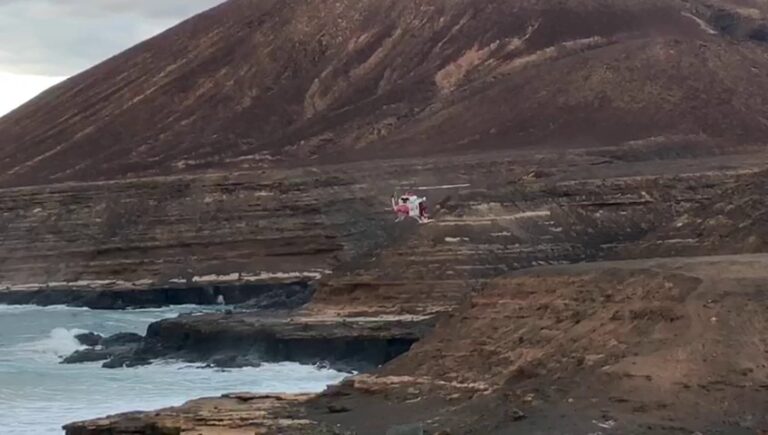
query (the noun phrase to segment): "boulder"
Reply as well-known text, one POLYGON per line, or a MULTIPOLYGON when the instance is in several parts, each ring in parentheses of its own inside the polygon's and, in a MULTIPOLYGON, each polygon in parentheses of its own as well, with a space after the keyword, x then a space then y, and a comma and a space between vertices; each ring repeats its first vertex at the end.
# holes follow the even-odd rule
POLYGON ((98 346, 103 338, 103 336, 99 334, 91 332, 79 334, 75 336, 79 343, 85 346, 92 347, 98 346))
POLYGON ((74 364, 107 360, 112 357, 112 353, 105 349, 88 348, 76 351, 62 360, 61 364, 74 364))

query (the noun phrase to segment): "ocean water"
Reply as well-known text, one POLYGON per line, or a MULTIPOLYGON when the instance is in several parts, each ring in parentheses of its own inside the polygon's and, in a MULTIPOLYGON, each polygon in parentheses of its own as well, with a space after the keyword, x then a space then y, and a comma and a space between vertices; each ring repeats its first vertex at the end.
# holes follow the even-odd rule
POLYGON ((295 393, 321 391, 326 385, 340 381, 345 375, 338 372, 290 363, 266 364, 260 367, 230 370, 206 369, 194 364, 165 362, 137 368, 110 370, 101 368, 99 363, 72 365, 58 364, 61 358, 80 348, 73 335, 91 330, 106 335, 120 332, 144 333, 149 323, 180 314, 201 311, 200 307, 181 307, 128 311, 101 311, 64 307, 0 306, 0 432, 4 435, 36 435, 63 434, 61 426, 66 423, 134 410, 146 410, 179 405, 190 399, 238 391, 295 393))

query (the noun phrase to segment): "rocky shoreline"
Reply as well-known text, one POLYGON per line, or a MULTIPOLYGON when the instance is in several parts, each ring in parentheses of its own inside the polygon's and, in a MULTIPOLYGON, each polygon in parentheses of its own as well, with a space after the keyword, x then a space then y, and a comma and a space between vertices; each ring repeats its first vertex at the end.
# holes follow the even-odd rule
POLYGON ((434 326, 436 319, 432 316, 325 317, 297 312, 292 313, 230 312, 222 314, 187 315, 151 323, 144 337, 134 334, 121 334, 96 340, 92 334, 77 337, 88 348, 77 351, 63 360, 65 364, 99 361, 104 361, 103 368, 119 368, 146 365, 159 358, 207 364, 213 367, 230 368, 257 366, 262 363, 287 361, 320 366, 348 372, 370 371, 406 352, 434 326))
POLYGON ((766 300, 760 289, 768 283, 767 255, 656 259, 552 267, 520 272, 488 284, 486 289, 437 323, 435 329, 413 345, 411 350, 371 373, 353 376, 317 395, 276 396, 241 393, 193 401, 179 407, 141 413, 130 413, 66 425, 67 435, 148 433, 307 434, 402 433, 456 434, 561 433, 565 426, 580 433, 664 434, 701 433, 756 434, 768 426, 764 412, 766 370, 763 351, 768 345, 760 334, 766 300), (756 326, 750 334, 746 325, 756 326))
POLYGON ((282 283, 223 283, 204 285, 148 286, 144 288, 115 288, 107 289, 75 287, 71 286, 62 287, 48 286, 44 288, 0 290, 0 304, 15 305, 36 305, 41 306, 64 305, 103 310, 114 310, 161 307, 175 305, 216 305, 254 303, 258 305, 259 301, 266 306, 291 305, 290 299, 297 298, 296 305, 308 301, 312 293, 312 288, 308 280, 282 283))
MULTIPOLYGON (((679 370, 697 374, 683 376, 660 371, 681 345, 675 333, 705 326, 707 317, 720 319, 707 334, 730 334, 728 311, 709 316, 696 304, 716 306, 738 279, 703 274, 702 270, 758 273, 766 259, 743 254, 764 251, 767 242, 753 236, 766 229, 758 214, 767 185, 753 166, 761 157, 735 156, 721 159, 592 164, 603 158, 586 157, 555 176, 533 171, 522 156, 517 163, 480 158, 457 162, 434 162, 436 174, 464 166, 473 168, 460 186, 422 171, 419 184, 430 187, 437 200, 434 225, 395 225, 377 208, 347 210, 345 218, 359 226, 342 231, 343 206, 335 210, 333 243, 343 241, 333 255, 309 243, 286 250, 286 239, 274 241, 255 260, 266 275, 288 274, 309 257, 331 269, 321 277, 243 283, 227 282, 144 288, 17 289, 0 291, 5 301, 74 303, 99 308, 121 308, 118 297, 138 307, 176 303, 217 303, 219 293, 236 306, 227 312, 180 317, 153 323, 144 336, 127 336, 112 345, 90 336, 92 347, 72 356, 68 362, 99 360, 114 369, 169 358, 218 367, 254 366, 265 362, 290 361, 361 373, 319 395, 294 397, 247 394, 194 401, 181 407, 156 412, 128 414, 67 425, 68 434, 190 433, 251 433, 310 434, 386 433, 391 429, 468 434, 559 433, 553 421, 563 421, 588 433, 616 423, 628 433, 675 433, 721 427, 736 429, 738 424, 709 421, 690 407, 689 391, 710 391, 709 410, 732 421, 752 417, 755 427, 762 427, 753 410, 762 405, 759 363, 740 368, 709 367, 698 353, 679 370), (658 389, 674 387, 684 400, 674 404, 647 389, 646 382, 658 389), (739 394, 745 412, 716 408, 739 394), (739 253, 735 258, 694 258, 719 253, 739 253), (661 341, 632 341, 655 334, 663 334, 661 341), (678 303, 695 308, 695 315, 680 309, 678 303), (625 370, 624 366, 643 365, 642 371, 625 370), (388 415, 387 421, 373 421, 376 415, 388 415), (681 258, 642 260, 663 255, 681 258), (581 266, 552 266, 584 261, 581 266), (721 380, 710 373, 727 373, 721 380), (632 259, 641 263, 610 262, 632 259), (734 206, 733 197, 745 199, 734 206)), ((313 206, 331 207, 327 191, 304 179, 295 181, 298 196, 312 198, 313 206)), ((314 214, 302 212, 281 225, 317 232, 314 214)), ((755 294, 734 296, 732 308, 762 300, 755 294)), ((160 278, 127 270, 118 279, 160 278)), ((724 355, 733 350, 707 338, 707 345, 724 355)), ((338 171, 335 192, 343 192, 346 184, 338 171)), ((755 274, 755 286, 766 278, 755 274)))

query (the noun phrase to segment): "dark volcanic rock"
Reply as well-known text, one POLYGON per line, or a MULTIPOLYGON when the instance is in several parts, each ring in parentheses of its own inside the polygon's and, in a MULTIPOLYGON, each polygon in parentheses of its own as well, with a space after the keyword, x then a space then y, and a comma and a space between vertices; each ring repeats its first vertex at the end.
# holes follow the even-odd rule
POLYGON ((257 297, 238 306, 241 309, 284 310, 296 309, 306 304, 310 301, 313 294, 313 288, 306 285, 296 285, 296 286, 275 290, 257 297))
POLYGON ((88 349, 76 352, 65 360, 66 363, 105 360, 103 368, 120 368, 147 364, 156 359, 167 358, 203 363, 222 368, 256 367, 265 362, 294 361, 347 372, 370 370, 404 353, 431 328, 435 321, 433 317, 382 319, 329 319, 297 314, 295 318, 285 315, 265 317, 254 314, 241 313, 232 315, 216 314, 181 317, 159 321, 150 325, 146 337, 130 333, 117 334, 101 340, 102 349, 88 349))
POLYGON ((209 360, 209 364, 215 367, 222 368, 233 368, 254 367, 258 367, 262 364, 257 356, 245 355, 234 353, 229 354, 219 355, 214 357, 209 360))
POLYGON ((153 349, 144 353, 153 357, 168 357, 191 361, 213 362, 211 358, 223 356, 222 362, 238 364, 248 361, 241 358, 230 360, 231 354, 246 355, 257 355, 261 362, 292 361, 309 364, 324 362, 330 367, 346 371, 352 370, 363 371, 372 369, 404 353, 430 329, 436 320, 432 316, 416 317, 405 316, 379 320, 375 316, 369 319, 319 318, 298 313, 294 315, 262 316, 250 312, 230 315, 215 314, 162 320, 149 325, 145 344, 153 349))
POLYGON ((74 364, 107 360, 111 358, 113 354, 112 351, 105 349, 97 349, 89 348, 76 351, 72 354, 68 356, 61 361, 62 364, 74 364))
MULTIPOLYGON (((106 368, 114 368, 129 367, 148 364, 150 360, 140 352, 142 346, 144 342, 144 337, 138 334, 132 333, 119 333, 108 337, 100 339, 98 343, 99 347, 78 350, 61 361, 65 364, 73 364, 78 363, 109 360, 102 365, 106 368)), ((95 337, 88 335, 88 341, 92 342, 95 337)), ((96 334, 93 335, 101 337, 96 334)))
POLYGON ((137 345, 142 342, 143 338, 140 334, 132 333, 117 333, 101 340, 101 345, 107 349, 115 347, 120 347, 128 345, 137 345))
POLYGON ((74 338, 81 344, 85 346, 94 347, 100 344, 100 343, 103 338, 103 336, 99 334, 91 332, 86 333, 78 334, 74 338))
POLYGON ((137 357, 131 353, 122 354, 116 355, 111 358, 103 364, 102 363, 102 368, 112 369, 125 368, 129 368, 147 365, 151 364, 151 360, 147 358, 141 357, 137 357))

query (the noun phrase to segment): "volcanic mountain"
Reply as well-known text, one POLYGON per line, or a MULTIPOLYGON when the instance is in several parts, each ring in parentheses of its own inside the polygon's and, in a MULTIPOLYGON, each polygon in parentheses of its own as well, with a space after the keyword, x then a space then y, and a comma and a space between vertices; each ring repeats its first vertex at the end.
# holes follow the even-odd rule
POLYGON ((761 142, 768 132, 768 61, 764 41, 768 32, 762 21, 768 6, 757 0, 708 1, 636 0, 295 0, 229 0, 56 86, 0 120, 0 185, 12 186, 98 180, 210 170, 344 161, 542 147, 562 149, 640 144, 731 147, 761 142))

